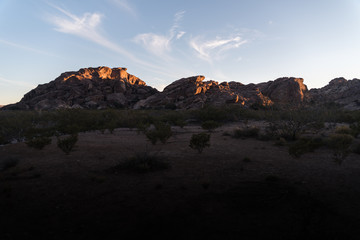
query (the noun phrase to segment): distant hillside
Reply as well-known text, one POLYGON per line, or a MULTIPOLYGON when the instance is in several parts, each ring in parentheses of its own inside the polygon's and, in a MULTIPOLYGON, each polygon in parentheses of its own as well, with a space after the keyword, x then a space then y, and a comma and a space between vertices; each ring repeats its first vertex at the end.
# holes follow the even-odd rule
POLYGON ((180 79, 169 84, 161 93, 151 86, 147 86, 145 82, 133 75, 127 73, 127 68, 118 68, 99 67, 95 68, 84 68, 77 71, 64 73, 49 83, 40 85, 24 95, 20 102, 6 106, 2 109, 32 109, 39 110, 65 108, 76 108, 93 109, 116 108, 145 109, 149 108, 192 109, 200 108, 206 105, 220 106, 226 104, 233 104, 245 107, 262 106, 269 106, 275 104, 292 104, 296 105, 307 103, 312 105, 333 102, 351 110, 360 109, 360 80, 356 79, 350 81, 340 78, 332 80, 329 85, 319 89, 313 89, 309 91, 302 78, 286 77, 262 83, 245 85, 239 82, 218 82, 213 80, 205 81, 205 76, 196 76, 180 79))

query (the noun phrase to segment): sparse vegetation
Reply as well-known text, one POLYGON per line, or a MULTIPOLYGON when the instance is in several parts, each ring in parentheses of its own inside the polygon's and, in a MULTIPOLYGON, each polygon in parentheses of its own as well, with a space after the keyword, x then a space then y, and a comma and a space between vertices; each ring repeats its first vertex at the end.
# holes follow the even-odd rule
POLYGON ((145 173, 155 171, 164 170, 169 168, 170 166, 169 162, 166 161, 157 156, 158 155, 151 154, 148 152, 142 152, 144 153, 139 153, 123 162, 122 162, 115 166, 110 169, 111 172, 115 172, 116 173, 120 171, 125 171, 123 170, 141 173, 145 173))
POLYGON ((155 145, 156 144, 158 140, 164 144, 165 144, 168 139, 172 136, 172 133, 171 126, 162 122, 156 122, 153 128, 147 129, 145 130, 145 134, 147 138, 151 141, 151 143, 155 145))
POLYGON ((210 147, 210 134, 206 133, 201 133, 197 134, 193 134, 191 138, 189 146, 193 149, 197 150, 200 153, 202 153, 205 147, 210 147))
POLYGON ((57 145, 60 149, 66 153, 68 156, 73 149, 75 145, 78 140, 78 134, 71 134, 71 135, 63 137, 58 136, 57 139, 57 145))
POLYGON ((324 145, 322 138, 319 137, 311 138, 302 137, 297 141, 289 146, 289 154, 295 157, 299 157, 303 154, 308 152, 312 152, 316 149, 324 145))
POLYGON ((26 140, 26 142, 27 146, 40 150, 44 148, 47 145, 51 144, 51 140, 52 141, 50 137, 42 136, 37 136, 26 140))
POLYGON ((351 135, 353 131, 349 126, 345 125, 341 126, 336 127, 335 132, 337 134, 346 134, 351 135))
POLYGON ((211 132, 217 128, 221 126, 222 125, 218 122, 213 120, 206 120, 208 121, 204 121, 201 125, 201 127, 205 130, 207 130, 211 132))
POLYGON ((258 137, 259 133, 259 128, 255 127, 247 127, 245 128, 239 128, 234 130, 233 133, 233 137, 236 138, 248 138, 252 137, 254 138, 258 137))
POLYGON ((351 135, 347 134, 334 134, 329 137, 329 138, 327 142, 329 147, 334 150, 333 151, 334 159, 339 165, 343 162, 350 152, 350 147, 354 139, 351 135))

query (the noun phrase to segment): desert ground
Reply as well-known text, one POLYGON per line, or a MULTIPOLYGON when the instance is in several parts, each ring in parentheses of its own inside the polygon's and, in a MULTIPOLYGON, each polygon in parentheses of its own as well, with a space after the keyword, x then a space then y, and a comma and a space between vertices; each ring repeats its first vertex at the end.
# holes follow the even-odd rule
POLYGON ((137 239, 141 238, 174 239, 292 239, 358 239, 360 232, 360 156, 351 153, 341 165, 334 163, 332 153, 328 148, 321 148, 297 158, 290 156, 286 146, 276 146, 273 141, 262 141, 250 138, 236 139, 223 133, 231 131, 241 123, 231 123, 218 128, 211 133, 210 147, 206 148, 201 154, 188 146, 192 134, 205 131, 199 126, 172 127, 174 134, 165 144, 159 143, 152 145, 143 134, 133 129, 123 128, 115 129, 114 133, 96 131, 81 133, 75 149, 68 156, 56 146, 56 139, 42 150, 31 149, 24 143, 11 144, 0 147, 0 162, 10 158, 18 160, 17 165, 0 171, 0 239, 137 239), (152 154, 170 164, 168 169, 143 173, 116 169, 117 165, 140 153, 152 154))

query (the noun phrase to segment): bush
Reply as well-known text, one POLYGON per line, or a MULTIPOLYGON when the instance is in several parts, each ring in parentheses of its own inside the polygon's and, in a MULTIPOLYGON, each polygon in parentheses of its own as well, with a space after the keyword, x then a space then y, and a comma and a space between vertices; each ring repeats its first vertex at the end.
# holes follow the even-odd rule
POLYGON ((168 139, 172 136, 172 133, 171 126, 162 122, 158 122, 154 124, 154 129, 147 129, 145 132, 146 137, 151 141, 151 143, 155 145, 158 140, 160 140, 164 145, 168 139))
POLYGON ((201 133, 197 134, 193 134, 190 141, 189 147, 196 150, 200 153, 202 153, 203 149, 206 147, 210 147, 210 134, 206 133, 201 133))
POLYGON ((119 164, 112 168, 111 169, 112 172, 122 171, 123 170, 127 170, 142 173, 168 169, 170 167, 169 163, 163 160, 155 155, 150 154, 147 152, 143 153, 140 153, 135 156, 128 159, 124 162, 119 164))
POLYGON ((275 127, 275 133, 274 135, 278 137, 281 137, 287 140, 293 141, 299 138, 300 134, 303 130, 303 123, 300 121, 288 120, 290 121, 283 121, 279 123, 275 124, 274 129, 275 127))
POLYGON ((52 141, 50 137, 42 136, 38 136, 36 137, 32 137, 34 138, 27 139, 26 143, 28 147, 34 148, 40 150, 44 148, 47 145, 51 144, 51 140, 52 141))
POLYGON ((62 138, 58 136, 57 139, 57 146, 68 155, 73 149, 75 145, 78 140, 78 134, 72 134, 72 135, 62 138))
POLYGON ((211 132, 212 131, 217 128, 221 126, 222 125, 218 122, 213 120, 206 120, 208 121, 204 121, 201 126, 202 128, 211 132))
POLYGON ((247 128, 235 129, 233 132, 233 137, 236 138, 243 138, 258 137, 259 133, 259 128, 255 127, 245 127, 247 128))
POLYGON ((323 145, 323 140, 320 138, 301 138, 296 142, 294 143, 289 146, 289 154, 295 157, 299 157, 303 154, 308 152, 312 152, 323 145))
POLYGON ((334 159, 337 163, 341 164, 350 152, 350 146, 352 143, 354 139, 351 135, 345 134, 334 134, 330 136, 327 142, 328 146, 333 149, 334 153, 334 159))
POLYGON ((352 134, 353 130, 348 126, 345 125, 341 126, 336 127, 335 132, 337 134, 352 134))

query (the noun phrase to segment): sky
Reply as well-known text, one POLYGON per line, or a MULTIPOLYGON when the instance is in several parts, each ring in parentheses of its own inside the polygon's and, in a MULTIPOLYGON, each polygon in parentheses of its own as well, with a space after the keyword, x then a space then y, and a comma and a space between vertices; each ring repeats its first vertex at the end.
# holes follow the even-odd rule
POLYGON ((302 77, 309 89, 323 87, 331 80, 337 77, 344 77, 348 79, 360 78, 360 0, 175 0, 4 0, 0 0, 0 106, 20 101, 23 95, 38 85, 52 81, 62 73, 68 71, 76 71, 81 68, 102 66, 115 67, 126 67, 129 73, 138 77, 159 90, 180 78, 203 74, 207 80, 226 81, 237 81, 245 84, 264 82, 282 77, 302 77))

